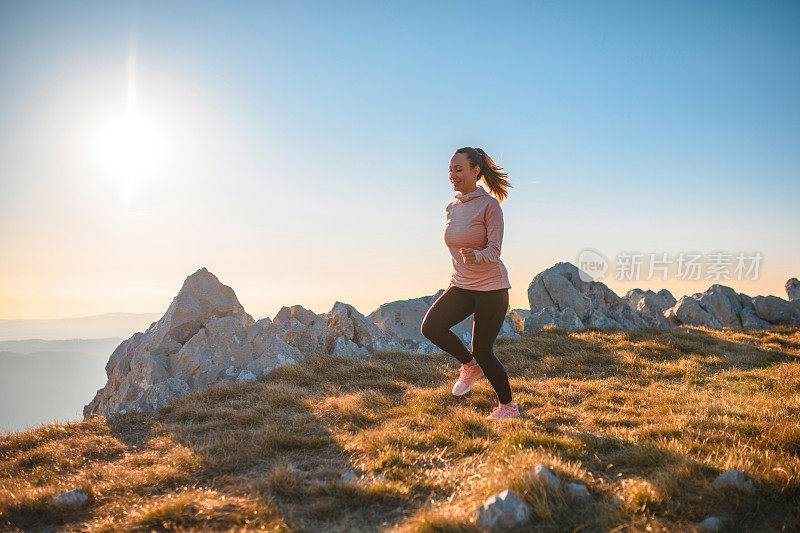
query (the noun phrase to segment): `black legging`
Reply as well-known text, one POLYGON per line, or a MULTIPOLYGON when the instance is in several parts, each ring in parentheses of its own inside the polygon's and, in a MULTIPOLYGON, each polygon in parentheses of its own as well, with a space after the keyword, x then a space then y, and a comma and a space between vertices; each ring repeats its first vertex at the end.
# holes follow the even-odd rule
POLYGON ((451 285, 429 308, 421 324, 421 333, 438 347, 456 358, 463 364, 469 363, 474 357, 497 394, 500 403, 508 404, 512 399, 507 373, 502 364, 493 353, 492 346, 503 324, 509 305, 508 288, 486 291, 470 290, 451 285), (472 336, 472 354, 465 346, 459 337, 449 329, 475 313, 472 336))

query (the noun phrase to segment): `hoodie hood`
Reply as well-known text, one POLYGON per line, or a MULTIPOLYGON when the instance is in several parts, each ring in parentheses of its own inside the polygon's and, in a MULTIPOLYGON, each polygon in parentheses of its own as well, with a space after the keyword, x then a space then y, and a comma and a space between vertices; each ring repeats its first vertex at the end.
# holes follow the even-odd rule
POLYGON ((464 194, 459 193, 455 195, 456 200, 459 200, 460 202, 465 203, 471 200, 488 194, 484 188, 479 185, 475 190, 468 193, 464 194))

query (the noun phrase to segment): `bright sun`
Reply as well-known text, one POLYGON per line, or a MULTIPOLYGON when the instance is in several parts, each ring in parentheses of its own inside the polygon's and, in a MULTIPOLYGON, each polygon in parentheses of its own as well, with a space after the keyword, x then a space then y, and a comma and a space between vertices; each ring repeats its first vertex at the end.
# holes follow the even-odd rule
POLYGON ((130 184, 150 176, 160 167, 163 159, 163 141, 156 130, 151 124, 135 115, 130 114, 110 121, 98 132, 94 148, 95 158, 103 170, 130 184))
POLYGON ((165 153, 164 140, 156 127, 137 112, 136 67, 136 54, 132 48, 128 58, 127 95, 126 113, 109 120, 97 130, 92 147, 93 156, 100 170, 119 185, 125 210, 130 207, 133 189, 156 175, 162 165, 165 153))

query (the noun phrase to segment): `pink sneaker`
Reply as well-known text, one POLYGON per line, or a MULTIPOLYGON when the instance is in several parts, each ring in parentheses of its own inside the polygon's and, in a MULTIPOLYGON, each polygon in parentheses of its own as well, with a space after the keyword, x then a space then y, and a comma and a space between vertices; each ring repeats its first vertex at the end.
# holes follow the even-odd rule
POLYGON ((516 402, 512 402, 511 404, 507 405, 500 404, 496 407, 493 410, 486 418, 489 419, 502 419, 515 418, 520 416, 518 405, 516 402))
POLYGON ((459 377, 452 390, 452 394, 456 396, 461 396, 470 391, 475 381, 480 377, 484 375, 480 365, 476 362, 473 366, 462 365, 459 377))

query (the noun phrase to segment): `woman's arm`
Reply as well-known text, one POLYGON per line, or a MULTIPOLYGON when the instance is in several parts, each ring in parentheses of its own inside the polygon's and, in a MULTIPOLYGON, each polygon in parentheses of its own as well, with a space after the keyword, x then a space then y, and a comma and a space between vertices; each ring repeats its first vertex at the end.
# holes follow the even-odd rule
POLYGON ((483 264, 499 261, 504 230, 503 212, 498 202, 489 202, 485 215, 485 219, 487 238, 487 247, 481 250, 474 249, 476 259, 476 264, 483 264))

